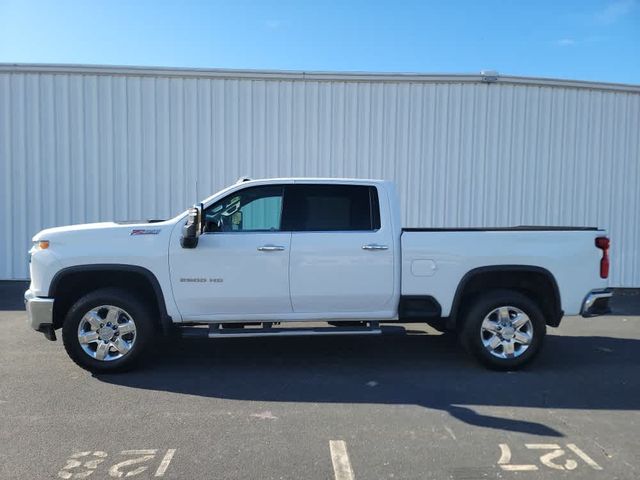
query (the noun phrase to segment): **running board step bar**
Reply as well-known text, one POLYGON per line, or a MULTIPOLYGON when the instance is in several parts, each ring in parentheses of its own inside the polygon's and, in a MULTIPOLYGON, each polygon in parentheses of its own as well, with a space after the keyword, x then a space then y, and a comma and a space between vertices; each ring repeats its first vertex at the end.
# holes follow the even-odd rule
POLYGON ((208 326, 181 327, 180 330, 183 337, 218 338, 264 337, 301 336, 357 335, 379 335, 383 333, 405 333, 404 327, 390 326, 380 327, 377 322, 371 322, 369 326, 363 327, 311 327, 289 328, 283 327, 274 328, 268 327, 264 328, 221 328, 221 324, 212 324, 208 326))

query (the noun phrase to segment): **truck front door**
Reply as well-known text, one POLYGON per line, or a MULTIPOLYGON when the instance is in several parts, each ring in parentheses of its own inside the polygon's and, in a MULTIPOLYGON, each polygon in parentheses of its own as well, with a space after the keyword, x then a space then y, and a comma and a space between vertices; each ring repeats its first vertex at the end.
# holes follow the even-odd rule
POLYGON ((170 255, 170 268, 174 297, 184 320, 246 319, 259 314, 290 314, 292 310, 289 292, 289 260, 291 233, 282 231, 281 225, 284 185, 265 185, 249 187, 230 194, 206 208, 203 214, 204 228, 196 248, 190 249, 180 248, 179 239, 173 238, 170 255))

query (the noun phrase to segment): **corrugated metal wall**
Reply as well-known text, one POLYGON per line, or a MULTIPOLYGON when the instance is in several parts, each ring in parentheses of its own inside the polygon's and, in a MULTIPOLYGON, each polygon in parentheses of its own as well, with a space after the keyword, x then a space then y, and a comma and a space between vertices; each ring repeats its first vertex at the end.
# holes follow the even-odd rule
POLYGON ((382 178, 396 180, 400 193, 406 226, 591 225, 609 228, 613 242, 612 284, 640 287, 640 88, 583 87, 547 82, 500 80, 490 85, 472 77, 371 77, 287 75, 248 73, 159 72, 104 70, 15 68, 0 67, 0 157, 3 185, 0 279, 28 278, 27 252, 32 234, 45 227, 113 219, 160 218, 170 216, 240 177, 315 176, 382 178))

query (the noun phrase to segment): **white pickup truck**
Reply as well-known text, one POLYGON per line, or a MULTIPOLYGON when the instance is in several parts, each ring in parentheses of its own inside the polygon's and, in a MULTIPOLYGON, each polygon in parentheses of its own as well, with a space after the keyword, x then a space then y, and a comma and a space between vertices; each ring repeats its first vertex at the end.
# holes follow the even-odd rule
POLYGON ((55 330, 62 328, 63 343, 70 357, 80 366, 95 373, 125 370, 150 351, 159 334, 200 335, 215 338, 248 336, 374 334, 385 332, 380 324, 426 322, 440 330, 458 332, 462 344, 485 365, 499 369, 516 369, 531 360, 542 347, 547 325, 557 327, 564 314, 590 316, 606 313, 611 292, 607 287, 609 241, 604 231, 593 228, 535 227, 444 229, 401 228, 399 203, 393 183, 387 181, 301 178, 242 180, 170 220, 160 221, 86 224, 43 230, 34 236, 30 256, 31 285, 24 297, 31 327, 55 341, 55 330))

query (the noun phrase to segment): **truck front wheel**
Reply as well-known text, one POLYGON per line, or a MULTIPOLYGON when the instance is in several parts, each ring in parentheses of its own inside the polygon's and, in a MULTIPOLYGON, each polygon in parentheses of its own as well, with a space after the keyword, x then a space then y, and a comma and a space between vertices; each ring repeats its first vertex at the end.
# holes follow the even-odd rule
POLYGON ((73 361, 81 367, 95 373, 109 373, 127 370, 139 360, 154 333, 153 323, 147 306, 124 290, 112 288, 103 288, 87 294, 78 300, 70 309, 65 319, 62 330, 63 343, 67 352, 73 361))
POLYGON ((500 370, 513 370, 521 367, 532 360, 540 352, 546 332, 546 326, 543 314, 537 304, 528 297, 516 291, 508 290, 494 290, 476 297, 467 308, 464 315, 460 338, 464 347, 481 362, 490 368, 500 370))

